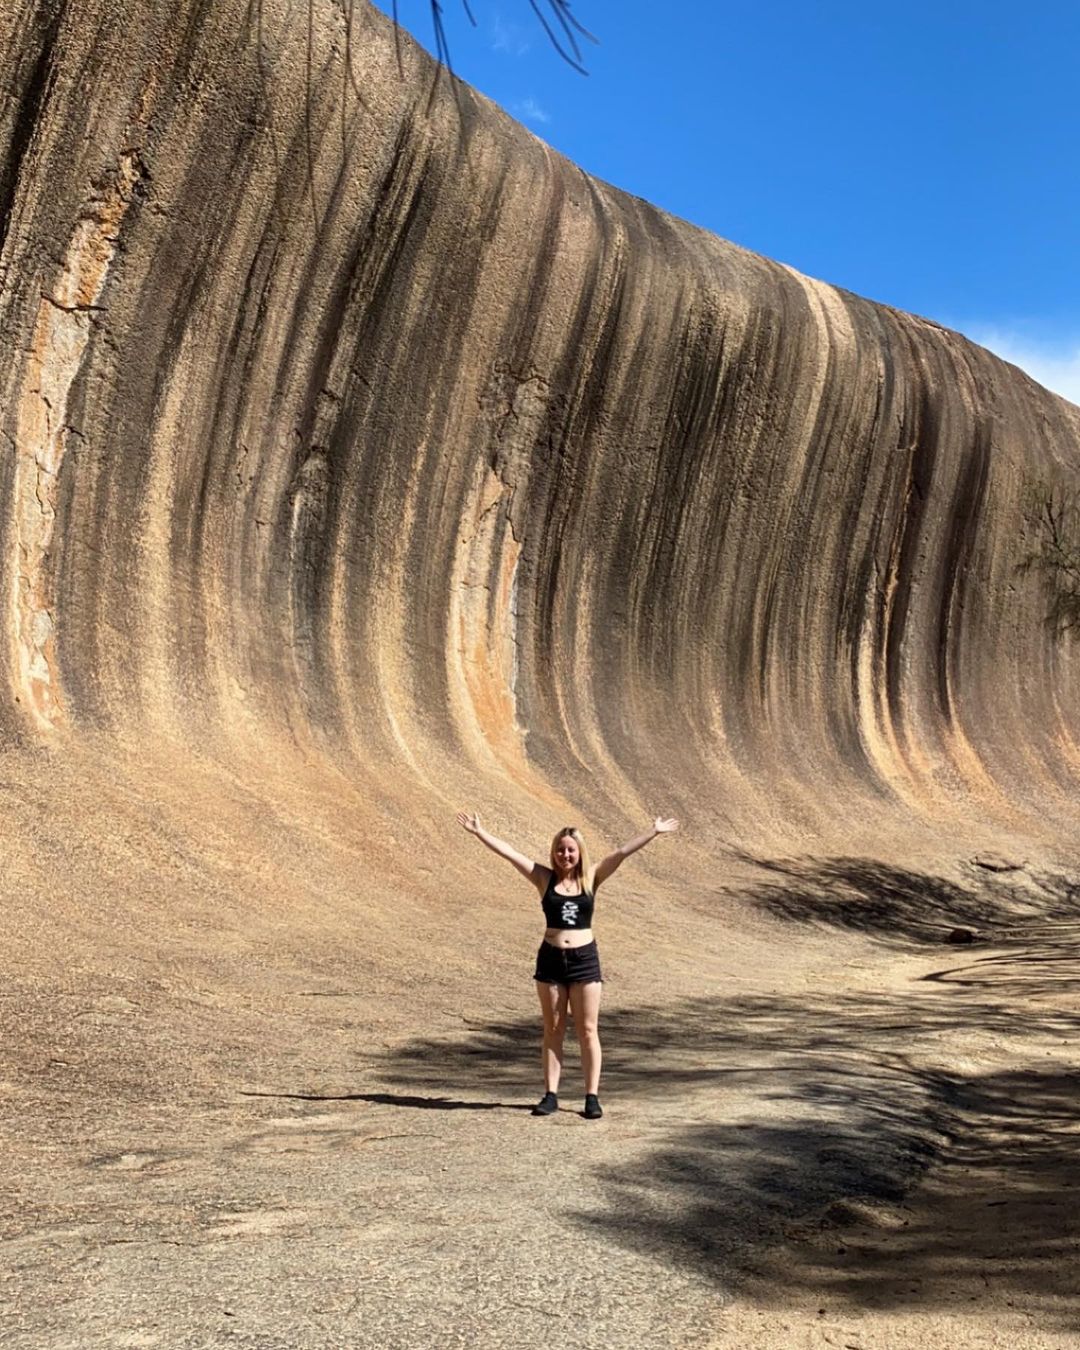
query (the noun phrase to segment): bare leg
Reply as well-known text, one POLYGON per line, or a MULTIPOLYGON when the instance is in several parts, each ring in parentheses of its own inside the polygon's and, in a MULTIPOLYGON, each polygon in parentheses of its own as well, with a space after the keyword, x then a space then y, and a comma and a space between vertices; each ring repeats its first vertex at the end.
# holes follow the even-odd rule
POLYGON ((561 1076, 568 995, 567 986, 546 984, 538 981, 536 985, 543 1014, 543 1043, 542 1056, 545 1090, 557 1093, 561 1076))
POLYGON ((586 984, 575 983, 569 986, 569 1002, 579 1042, 586 1094, 597 1094, 601 1069, 601 1047, 598 1032, 598 1023, 602 986, 599 981, 586 984))

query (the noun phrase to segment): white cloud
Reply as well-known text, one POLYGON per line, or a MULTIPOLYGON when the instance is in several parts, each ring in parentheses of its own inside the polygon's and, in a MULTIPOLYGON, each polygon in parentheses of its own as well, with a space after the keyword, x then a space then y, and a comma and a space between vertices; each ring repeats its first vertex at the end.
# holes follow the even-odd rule
POLYGON ((492 51, 516 57, 522 56, 530 50, 531 42, 524 29, 513 23, 506 22, 497 10, 492 19, 492 34, 490 46, 492 51))
POLYGON ((1022 369, 1043 386, 1075 403, 1080 404, 1080 337, 1053 340, 1036 337, 1016 327, 983 323, 956 324, 969 338, 1022 369))
POLYGON ((547 124, 551 122, 551 116, 532 96, 521 100, 519 100, 509 107, 512 114, 522 120, 540 124, 547 124))

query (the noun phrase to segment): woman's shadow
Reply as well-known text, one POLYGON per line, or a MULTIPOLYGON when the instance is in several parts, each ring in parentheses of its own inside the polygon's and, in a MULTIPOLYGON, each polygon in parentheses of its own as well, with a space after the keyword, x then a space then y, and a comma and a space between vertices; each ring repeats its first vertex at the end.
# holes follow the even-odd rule
POLYGON ((486 1110, 529 1111, 533 1108, 527 1103, 517 1103, 466 1101, 442 1097, 431 1097, 385 1093, 363 1093, 329 1094, 246 1091, 241 1091, 239 1095, 246 1097, 283 1099, 316 1102, 344 1102, 353 1101, 417 1109, 440 1110, 486 1110))

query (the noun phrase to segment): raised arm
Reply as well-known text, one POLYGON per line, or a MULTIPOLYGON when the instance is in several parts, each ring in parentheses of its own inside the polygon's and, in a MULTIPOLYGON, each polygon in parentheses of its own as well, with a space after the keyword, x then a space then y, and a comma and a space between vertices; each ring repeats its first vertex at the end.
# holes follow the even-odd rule
POLYGON ((659 835, 674 832, 678 827, 678 821, 672 818, 668 819, 657 818, 648 832, 634 838, 606 857, 595 867, 594 878, 594 889, 614 873, 625 859, 649 843, 659 835))
POLYGON ((478 815, 459 811, 456 818, 465 830, 473 834, 488 848, 511 863, 522 875, 535 884, 539 881, 542 870, 540 865, 531 860, 500 839, 492 835, 481 826, 478 815))

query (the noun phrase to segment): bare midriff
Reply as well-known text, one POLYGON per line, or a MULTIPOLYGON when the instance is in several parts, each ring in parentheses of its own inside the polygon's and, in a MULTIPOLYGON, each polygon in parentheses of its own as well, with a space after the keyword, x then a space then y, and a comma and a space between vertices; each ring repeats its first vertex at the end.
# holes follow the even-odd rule
POLYGON ((553 929, 549 928, 545 930, 545 941, 551 946, 562 949, 573 948, 586 945, 594 940, 591 928, 579 930, 553 929))

